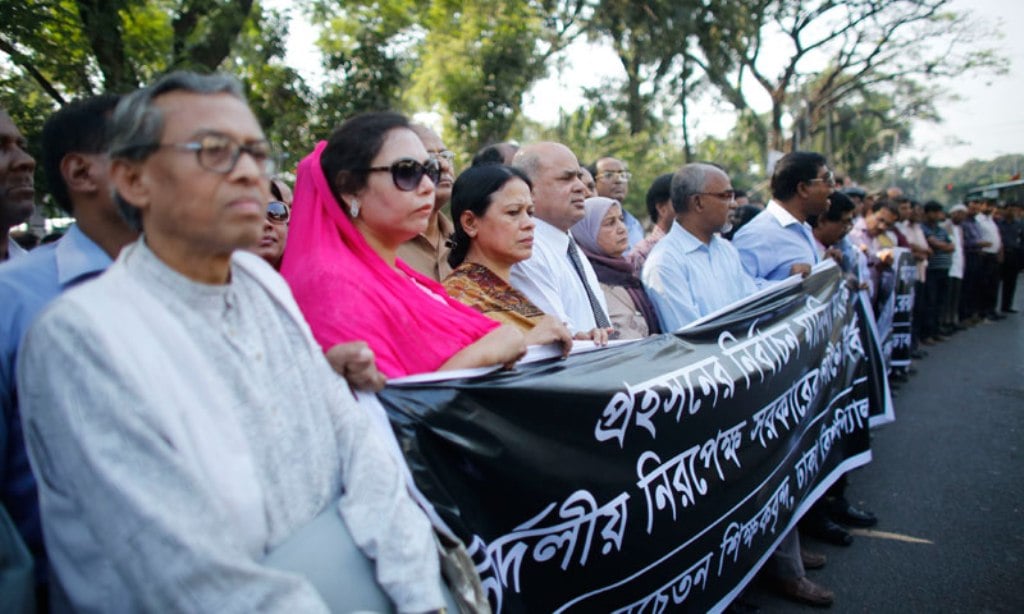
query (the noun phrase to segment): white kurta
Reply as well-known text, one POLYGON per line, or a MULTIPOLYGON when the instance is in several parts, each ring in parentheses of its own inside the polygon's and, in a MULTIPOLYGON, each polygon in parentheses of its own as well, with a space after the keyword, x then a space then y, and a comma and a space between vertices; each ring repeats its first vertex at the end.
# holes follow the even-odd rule
POLYGON ((260 560, 334 501, 359 548, 376 561, 377 579, 402 612, 441 608, 438 559, 429 521, 408 496, 399 468, 342 381, 329 368, 282 279, 255 255, 235 253, 230 284, 215 287, 192 282, 163 265, 141 241, 125 249, 104 276, 62 295, 29 331, 17 366, 22 416, 34 471, 38 478, 46 541, 59 589, 55 599, 67 598, 75 609, 92 611, 319 612, 327 608, 306 579, 265 567, 260 560))

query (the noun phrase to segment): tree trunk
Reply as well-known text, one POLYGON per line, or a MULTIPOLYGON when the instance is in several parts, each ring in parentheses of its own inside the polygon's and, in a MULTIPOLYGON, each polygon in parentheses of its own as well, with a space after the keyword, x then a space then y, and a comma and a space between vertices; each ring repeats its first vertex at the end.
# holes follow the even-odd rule
POLYGON ((683 150, 684 162, 687 164, 693 162, 693 154, 688 127, 688 90, 686 80, 683 79, 680 98, 682 119, 681 122, 683 141, 683 150))
POLYGON ((125 8, 123 0, 79 0, 77 4, 84 32, 94 53, 101 72, 105 91, 122 92, 137 88, 139 83, 133 67, 126 56, 122 33, 120 11, 125 8))

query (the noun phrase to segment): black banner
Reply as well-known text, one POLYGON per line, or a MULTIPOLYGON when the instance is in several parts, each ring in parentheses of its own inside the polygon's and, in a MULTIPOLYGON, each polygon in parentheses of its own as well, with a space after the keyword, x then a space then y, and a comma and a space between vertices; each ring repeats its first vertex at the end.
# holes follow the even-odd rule
POLYGON ((868 416, 884 411, 883 387, 877 382, 879 346, 861 325, 858 302, 834 267, 816 272, 798 284, 784 284, 681 334, 666 335, 476 378, 390 386, 379 394, 416 482, 444 521, 468 544, 496 612, 537 612, 705 610, 723 608, 746 584, 799 516, 845 471, 870 461, 868 416))
POLYGON ((879 332, 888 367, 907 367, 911 364, 912 338, 912 321, 915 296, 916 265, 909 249, 903 248, 893 248, 893 263, 891 268, 881 271, 876 299, 879 332))

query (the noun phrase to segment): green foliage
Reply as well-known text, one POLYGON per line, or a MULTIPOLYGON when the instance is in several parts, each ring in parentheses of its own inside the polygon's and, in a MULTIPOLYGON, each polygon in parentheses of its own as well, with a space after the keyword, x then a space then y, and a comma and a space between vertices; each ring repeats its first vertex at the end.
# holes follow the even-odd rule
MULTIPOLYGON (((872 181, 884 181, 894 142, 908 143, 911 119, 935 119, 938 93, 928 86, 935 77, 1004 69, 1006 60, 990 47, 992 36, 948 9, 950 0, 862 0, 840 3, 827 0, 651 0, 641 3, 618 0, 383 0, 344 3, 333 0, 304 0, 293 4, 317 25, 326 80, 312 88, 283 60, 287 15, 264 10, 257 0, 19 0, 0 3, 0 98, 33 144, 46 114, 68 99, 104 91, 126 91, 176 68, 229 71, 242 79, 255 114, 284 156, 284 170, 291 170, 317 139, 324 138, 347 117, 367 110, 429 111, 441 117, 448 146, 465 155, 488 143, 515 137, 524 142, 544 138, 566 142, 586 164, 605 154, 623 158, 635 173, 626 207, 643 216, 643 193, 652 179, 692 158, 724 164, 738 187, 758 187, 769 146, 785 150, 793 141, 828 154, 839 171, 872 181), (624 74, 585 93, 586 103, 551 126, 539 126, 522 116, 523 95, 561 61, 560 52, 580 35, 613 48, 624 74), (737 110, 737 126, 727 139, 691 143, 686 128, 691 119, 689 103, 709 89, 737 110), (751 80, 772 100, 769 113, 756 114, 747 98, 751 80), (767 64, 768 47, 782 63, 767 64)), ((952 179, 922 162, 895 177, 924 193, 950 196, 940 189, 950 181, 966 187, 972 177, 952 179)))
POLYGON ((548 72, 544 58, 537 46, 543 27, 543 17, 535 6, 514 1, 466 2, 450 0, 437 2, 427 11, 424 21, 427 31, 421 54, 421 63, 413 78, 412 96, 423 108, 436 106, 445 111, 450 144, 465 151, 475 151, 487 144, 505 139, 521 112, 523 96, 532 84, 548 72))
POLYGON ((232 45, 253 11, 254 0, 26 0, 4 3, 0 9, 0 22, 6 25, 0 40, 0 49, 23 76, 33 80, 57 102, 105 91, 125 92, 168 71, 181 68, 209 72, 217 69, 230 52, 232 45))
POLYGON ((346 118, 361 112, 393 109, 403 111, 402 96, 416 64, 414 47, 420 34, 416 18, 425 3, 412 0, 383 0, 378 2, 341 3, 324 1, 313 2, 311 14, 315 22, 324 23, 318 44, 324 55, 323 64, 327 74, 327 80, 317 103, 314 124, 319 135, 326 136, 346 118))
POLYGON ((925 83, 938 76, 955 77, 967 71, 1005 71, 1006 60, 986 45, 992 44, 989 32, 965 17, 948 11, 949 0, 865 0, 854 2, 835 2, 831 0, 756 0, 741 11, 722 37, 701 39, 701 49, 717 49, 731 61, 716 65, 715 57, 693 59, 739 113, 751 109, 744 86, 751 78, 772 101, 768 121, 753 115, 756 133, 765 145, 761 159, 766 159, 768 148, 784 151, 788 148, 784 127, 787 111, 800 103, 812 110, 834 107, 857 90, 895 83, 925 83), (806 70, 816 56, 829 58, 821 72, 806 70), (814 88, 805 87, 809 80, 817 81, 814 88))
POLYGON ((622 0, 601 0, 587 24, 589 36, 595 40, 609 41, 618 56, 626 77, 616 89, 615 103, 624 115, 630 132, 635 135, 652 126, 656 129, 662 118, 662 89, 678 69, 677 59, 685 52, 689 38, 694 36, 707 10, 703 3, 693 0, 681 2, 664 0, 639 3, 622 0))
POLYGON ((221 69, 234 74, 243 82, 249 103, 266 134, 281 156, 281 172, 293 172, 301 158, 309 152, 317 139, 310 121, 309 109, 315 97, 297 72, 283 63, 287 33, 287 20, 280 13, 272 11, 254 11, 252 18, 246 22, 234 46, 232 55, 222 64, 221 69))
POLYGON ((712 162, 723 167, 729 175, 735 189, 745 189, 750 195, 758 194, 765 203, 770 196, 762 166, 758 163, 760 152, 759 144, 755 141, 743 138, 751 133, 735 128, 726 139, 706 138, 700 142, 696 152, 695 161, 712 162))
POLYGON ((251 106, 269 136, 285 156, 285 168, 293 168, 298 156, 307 153, 313 140, 308 111, 315 98, 295 70, 283 64, 287 23, 279 13, 265 12, 251 0, 220 0, 216 2, 193 0, 32 0, 0 4, 0 16, 7 26, 0 38, 0 48, 12 69, 0 82, 0 97, 35 147, 43 120, 64 101, 105 91, 125 92, 175 69, 189 69, 201 72, 223 71, 237 75, 245 86, 251 106))
POLYGON ((938 121, 938 117, 934 104, 937 94, 933 89, 926 88, 911 80, 891 80, 873 87, 861 86, 848 89, 845 96, 828 98, 819 93, 822 88, 828 87, 827 76, 823 73, 819 78, 808 83, 805 89, 811 92, 792 113, 797 118, 794 129, 795 139, 801 149, 809 149, 822 152, 838 172, 861 180, 869 176, 871 168, 890 155, 897 145, 908 145, 911 141, 912 120, 938 121), (825 104, 816 107, 812 105, 811 100, 829 100, 825 104))
POLYGON ((556 126, 550 128, 535 126, 524 134, 528 140, 551 140, 565 144, 576 154, 581 164, 588 165, 594 163, 599 157, 610 156, 623 160, 633 174, 628 195, 624 204, 625 208, 642 220, 647 220, 645 193, 655 178, 663 173, 672 172, 683 164, 683 155, 663 132, 643 132, 632 134, 621 122, 617 123, 601 106, 584 106, 570 113, 562 113, 556 126))
MULTIPOLYGON (((895 182, 904 192, 921 201, 935 200, 948 206, 962 202, 969 191, 982 186, 1012 181, 1014 174, 1024 172, 1024 154, 1007 154, 988 161, 973 159, 958 167, 935 167, 929 165, 927 159, 917 160, 903 168, 900 175, 895 182), (947 185, 952 186, 952 190, 946 190, 947 185)), ((888 185, 889 174, 885 172, 879 174, 877 185, 888 185)))
POLYGON ((524 93, 546 73, 552 57, 580 31, 575 25, 588 2, 584 0, 393 0, 339 4, 325 0, 313 3, 313 20, 324 25, 319 42, 329 77, 318 107, 318 121, 331 126, 356 113, 390 108, 405 112, 432 111, 442 116, 449 146, 470 153, 489 143, 506 139, 520 119, 524 93))

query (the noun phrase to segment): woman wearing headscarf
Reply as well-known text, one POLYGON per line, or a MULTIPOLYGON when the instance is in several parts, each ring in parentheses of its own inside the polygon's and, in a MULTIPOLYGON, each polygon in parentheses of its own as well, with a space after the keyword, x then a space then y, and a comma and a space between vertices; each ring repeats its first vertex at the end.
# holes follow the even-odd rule
POLYGON ((571 228, 572 235, 592 264, 607 302, 611 322, 620 339, 636 339, 660 332, 658 318, 631 263, 622 257, 629 246, 627 232, 620 202, 604 197, 592 197, 585 201, 586 215, 571 228))
POLYGON ((281 269, 318 342, 326 350, 341 342, 366 340, 381 372, 390 377, 441 370, 498 364, 511 365, 526 352, 522 333, 514 326, 501 325, 449 297, 441 285, 410 268, 395 255, 401 244, 424 231, 434 204, 434 182, 439 176, 439 163, 429 155, 404 116, 391 112, 362 114, 348 120, 299 164, 289 240, 281 269))

